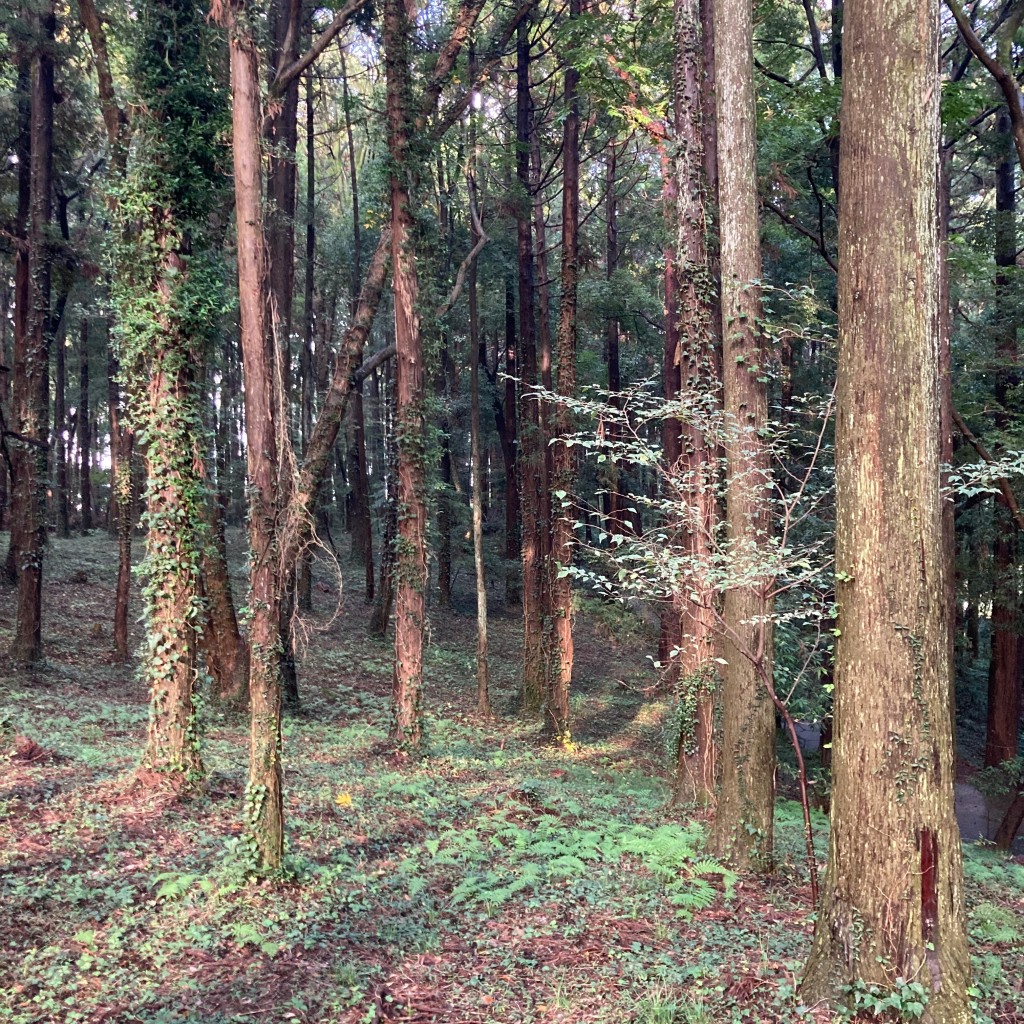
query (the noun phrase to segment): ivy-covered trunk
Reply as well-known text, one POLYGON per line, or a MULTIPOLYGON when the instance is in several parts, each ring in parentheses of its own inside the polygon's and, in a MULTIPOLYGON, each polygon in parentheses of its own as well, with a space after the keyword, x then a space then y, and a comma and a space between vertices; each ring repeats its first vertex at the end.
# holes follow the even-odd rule
POLYGON ((831 818, 828 865, 802 999, 842 1002, 857 985, 877 985, 887 992, 918 984, 921 1020, 934 1024, 958 1024, 972 1020, 967 991, 970 971, 964 920, 961 840, 954 813, 954 779, 945 573, 949 570, 942 553, 938 369, 939 273, 936 222, 936 172, 940 87, 936 61, 938 12, 935 0, 848 0, 845 6, 838 299, 839 339, 836 420, 836 594, 838 606, 831 818))
POLYGON ((424 410, 425 386, 424 356, 418 308, 419 288, 416 265, 412 194, 416 177, 411 151, 412 109, 410 58, 411 19, 402 0, 386 0, 383 25, 386 74, 386 101, 389 153, 392 161, 389 181, 392 270, 395 316, 396 362, 396 424, 398 455, 398 530, 396 558, 395 656, 393 678, 393 717, 389 741, 401 752, 419 747, 422 729, 420 694, 422 684, 426 578, 426 506, 425 483, 426 457, 424 410))
POLYGON ((674 10, 676 48, 673 72, 673 117, 675 129, 675 253, 678 299, 678 348, 673 360, 678 366, 681 389, 694 400, 690 417, 683 428, 679 469, 680 503, 689 509, 684 531, 689 570, 675 596, 682 624, 677 682, 678 724, 675 800, 711 804, 715 799, 717 755, 714 739, 716 604, 719 595, 708 581, 706 567, 712 563, 717 526, 718 459, 709 421, 721 404, 720 370, 717 357, 717 289, 709 247, 710 208, 715 204, 708 173, 707 137, 715 124, 707 125, 709 73, 701 0, 676 0, 674 10))
POLYGON ((263 874, 279 871, 283 861, 284 832, 281 751, 281 608, 283 584, 278 538, 281 446, 288 441, 282 401, 283 385, 275 370, 277 361, 269 325, 268 257, 263 219, 263 191, 260 128, 262 121, 258 51, 252 33, 251 15, 244 0, 238 0, 222 9, 230 45, 234 174, 249 505, 250 577, 250 755, 248 784, 245 799, 244 841, 252 869, 263 874))
MULTIPOLYGON (((190 0, 150 0, 139 8, 138 42, 129 55, 133 92, 138 111, 133 128, 137 144, 130 152, 124 181, 113 206, 117 224, 111 292, 116 314, 114 336, 129 420, 142 449, 146 475, 146 555, 143 565, 146 633, 142 670, 150 690, 150 718, 144 764, 189 781, 202 774, 197 697, 199 680, 198 637, 206 614, 200 573, 206 540, 205 430, 197 381, 223 302, 205 232, 204 219, 217 199, 221 177, 214 138, 225 113, 224 100, 208 67, 203 17, 190 0)), ((122 486, 121 511, 130 518, 133 502, 122 486)), ((130 468, 122 463, 118 475, 130 486, 130 468)))
POLYGON ((12 428, 16 436, 10 439, 12 462, 12 548, 18 585, 16 624, 10 651, 13 662, 30 664, 42 658, 41 632, 43 555, 46 538, 46 495, 48 451, 50 312, 52 255, 49 234, 52 210, 53 154, 54 67, 53 51, 56 22, 53 2, 48 2, 31 19, 34 51, 31 62, 30 139, 30 181, 28 197, 27 261, 19 260, 20 277, 18 295, 25 313, 15 315, 23 328, 15 332, 12 428))
POLYGON ((737 581, 726 589, 723 605, 722 742, 722 778, 711 847, 737 868, 763 870, 770 868, 772 856, 775 728, 774 708, 758 671, 772 679, 772 610, 760 566, 767 554, 770 525, 770 460, 760 433, 767 427, 767 351, 761 329, 760 277, 761 271, 756 171, 755 104, 754 100, 751 0, 714 0, 714 15, 721 262, 723 400, 726 428, 727 475, 726 496, 730 572, 737 581))

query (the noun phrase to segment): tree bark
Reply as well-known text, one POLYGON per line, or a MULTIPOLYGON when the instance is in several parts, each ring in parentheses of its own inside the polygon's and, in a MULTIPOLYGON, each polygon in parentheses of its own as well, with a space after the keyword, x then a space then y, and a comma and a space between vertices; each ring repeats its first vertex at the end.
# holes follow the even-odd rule
POLYGON ((722 782, 710 847, 739 869, 769 870, 772 860, 775 729, 774 707, 758 673, 772 678, 772 608, 758 568, 766 556, 770 529, 769 504, 770 458, 760 433, 767 426, 767 349, 761 330, 760 263, 752 45, 752 9, 750 0, 715 0, 713 14, 716 71, 723 358, 723 404, 728 433, 726 497, 730 572, 747 580, 725 590, 722 615, 724 665, 722 675, 722 782))
POLYGON ((22 344, 15 352, 13 400, 13 429, 20 437, 10 446, 13 460, 12 518, 17 520, 15 560, 18 583, 16 626, 10 652, 13 662, 32 664, 42 659, 41 634, 43 555, 46 539, 46 495, 48 452, 50 311, 52 251, 48 239, 52 210, 53 170, 54 42, 56 19, 52 2, 45 5, 33 19, 36 36, 31 68, 30 185, 28 216, 28 279, 25 296, 28 300, 22 344))
POLYGON ((282 680, 281 675, 283 574, 277 540, 281 489, 280 446, 287 441, 282 381, 275 371, 277 360, 269 324, 270 287, 263 207, 259 57, 245 0, 237 0, 222 8, 230 47, 234 168, 242 356, 249 502, 250 579, 250 651, 249 682, 251 719, 249 776, 245 802, 245 843, 255 871, 273 873, 281 869, 284 839, 281 733, 282 680))
POLYGON ((524 709, 531 714, 539 714, 547 696, 544 645, 545 575, 550 533, 542 515, 546 453, 540 403, 531 390, 539 384, 536 334, 534 257, 532 239, 532 212, 529 150, 532 125, 529 24, 524 20, 517 30, 516 94, 517 98, 516 171, 519 194, 516 210, 518 282, 518 341, 517 364, 521 378, 517 417, 522 569, 522 596, 524 623, 522 696, 524 709))
POLYGON ((92 446, 92 430, 89 389, 90 385, 89 360, 89 322, 87 316, 82 317, 80 333, 79 372, 80 376, 79 397, 77 416, 77 426, 80 463, 80 493, 81 511, 80 528, 83 535, 92 530, 93 520, 91 478, 92 446))
POLYGON ((677 363, 681 389, 693 399, 694 414, 683 427, 679 474, 681 502, 689 509, 684 536, 687 560, 694 569, 683 582, 675 601, 681 610, 682 636, 680 641, 678 695, 680 713, 674 797, 679 802, 713 804, 715 799, 717 760, 714 737, 716 606, 719 597, 700 568, 711 563, 717 527, 717 451, 697 410, 709 401, 715 409, 721 406, 721 388, 714 321, 718 314, 716 282, 709 249, 709 209, 715 202, 707 176, 705 115, 715 107, 707 101, 706 45, 702 29, 700 0, 676 0, 674 17, 676 41, 673 96, 675 130, 676 230, 675 254, 677 286, 680 290, 677 363))
POLYGON ((421 328, 417 304, 419 295, 412 200, 417 178, 410 148, 412 137, 410 47, 411 13, 401 0, 385 0, 383 27, 385 51, 387 126, 391 171, 389 180, 392 270, 395 315, 396 367, 396 423, 398 454, 398 518, 395 652, 393 682, 393 717, 389 740, 400 753, 418 748, 422 731, 420 692, 422 684, 426 573, 425 423, 424 419, 425 373, 421 328))
MULTIPOLYGON (((995 498, 992 553, 993 561, 990 662, 989 666, 987 720, 984 760, 986 768, 1016 757, 1021 707, 1020 600, 1016 569, 1017 536, 1010 519, 1009 507, 1005 495, 997 494, 995 498)), ((1001 151, 996 169, 996 219, 994 235, 996 323, 995 327, 996 397, 995 427, 1002 434, 1011 427, 1010 394, 1018 379, 1017 320, 1015 161, 1009 114, 1003 109, 997 117, 996 132, 1001 151)))
POLYGON ((950 670, 939 478, 938 296, 939 274, 936 223, 936 158, 939 126, 938 13, 935 0, 847 0, 844 13, 843 141, 840 162, 839 356, 836 419, 836 589, 839 613, 835 671, 833 780, 828 868, 803 990, 804 1001, 842 1000, 845 987, 859 982, 893 989, 900 979, 916 979, 930 992, 922 1019, 930 1024, 958 1024, 972 1019, 967 994, 969 967, 964 918, 961 842, 954 813, 950 670))
MULTIPOLYGON (((551 548, 547 563, 549 603, 547 650, 547 679, 545 707, 545 734, 558 745, 571 745, 569 700, 574 658, 571 579, 568 572, 573 560, 575 514, 572 496, 575 485, 575 451, 563 441, 573 430, 573 415, 563 400, 557 404, 554 419, 554 436, 561 440, 553 446, 551 456, 550 496, 554 499, 550 512, 551 548)), ((564 96, 566 115, 563 126, 562 155, 562 232, 561 287, 557 348, 558 353, 557 394, 570 401, 575 393, 579 255, 579 72, 570 64, 565 71, 564 96)), ((569 0, 569 21, 579 19, 581 12, 581 0, 569 0)))

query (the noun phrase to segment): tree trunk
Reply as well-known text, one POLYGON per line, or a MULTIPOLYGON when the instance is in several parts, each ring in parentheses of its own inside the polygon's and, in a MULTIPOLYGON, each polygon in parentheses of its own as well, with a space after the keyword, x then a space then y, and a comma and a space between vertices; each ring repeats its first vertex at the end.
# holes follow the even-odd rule
POLYGON ((769 870, 772 860, 775 730, 774 707, 758 673, 772 678, 772 606, 758 568, 768 554, 770 458, 760 432, 767 426, 767 350, 761 330, 760 264, 752 46, 752 10, 750 0, 714 0, 714 21, 721 256, 723 403, 727 428, 727 511, 730 573, 752 580, 726 589, 723 610, 723 682, 722 783, 710 847, 739 869, 769 870))
MULTIPOLYGON (((547 646, 547 688, 545 704, 545 734, 562 747, 570 745, 569 699, 574 657, 572 626, 572 589, 568 570, 573 560, 575 508, 572 496, 575 485, 575 450, 562 440, 552 447, 550 491, 554 499, 550 514, 551 548, 546 567, 548 574, 547 586, 550 597, 547 646)), ((558 333, 557 394, 571 401, 575 391, 579 241, 579 72, 570 64, 565 71, 564 92, 566 115, 563 127, 562 153, 563 173, 561 288, 558 333)), ((564 439, 573 432, 574 417, 564 401, 555 406, 554 437, 564 439)), ((569 0, 570 22, 580 17, 582 0, 569 0)))
POLYGON ((418 748, 422 730, 420 691, 422 683, 425 618, 426 557, 425 432, 424 414, 425 386, 424 356, 418 308, 419 287, 417 274, 412 197, 416 179, 411 144, 410 14, 401 0, 385 0, 383 23, 385 52, 388 143, 391 165, 389 188, 396 351, 396 423, 398 454, 398 519, 395 654, 393 680, 393 718, 389 740, 398 751, 406 752, 418 748))
POLYGON ((68 440, 67 422, 68 418, 66 405, 67 375, 66 347, 62 338, 57 338, 54 346, 54 401, 53 424, 55 493, 53 497, 56 525, 56 536, 62 539, 70 538, 69 519, 68 440))
POLYGON ((954 814, 950 685, 939 477, 938 298, 939 271, 936 226, 936 158, 938 138, 937 4, 929 0, 851 0, 846 4, 839 258, 839 354, 836 419, 836 547, 838 640, 836 648, 833 777, 829 858, 814 942, 803 985, 803 1000, 841 1001, 851 984, 866 983, 893 990, 899 979, 917 980, 930 992, 922 1019, 930 1024, 970 1022, 960 834, 954 814))
MULTIPOLYGON (((709 111, 704 38, 701 0, 676 0, 674 88, 676 211, 676 275, 679 291, 678 350, 672 361, 677 363, 681 389, 694 399, 695 410, 710 398, 716 408, 721 404, 721 389, 714 322, 718 313, 716 283, 709 250, 709 207, 715 204, 707 174, 705 116, 709 111)), ((674 799, 687 803, 714 804, 717 764, 714 736, 716 606, 718 595, 699 567, 711 565, 717 526, 717 454, 714 440, 707 436, 706 424, 695 413, 683 427, 681 458, 679 464, 680 500, 689 510, 685 531, 686 555, 696 571, 685 579, 676 600, 681 609, 682 635, 680 643, 678 693, 680 712, 674 799)))
POLYGON ((547 696, 544 645, 544 620, 546 557, 549 544, 548 528, 542 517, 546 452, 540 403, 530 389, 539 385, 534 294, 534 256, 532 244, 529 147, 532 128, 529 24, 524 20, 517 29, 517 123, 516 166, 519 195, 516 209, 519 318, 518 323, 518 366, 522 381, 518 405, 518 422, 522 573, 522 598, 524 619, 522 696, 524 709, 531 714, 539 714, 547 696))
POLYGON ((41 634, 43 551, 46 540, 46 497, 48 449, 50 306, 52 252, 48 239, 52 211, 54 72, 53 48, 56 24, 53 2, 48 2, 32 20, 37 34, 31 67, 31 121, 27 280, 21 296, 28 301, 19 346, 16 332, 13 398, 13 430, 20 436, 10 445, 13 462, 12 518, 20 524, 12 535, 18 584, 16 627, 9 654, 15 663, 32 664, 42 658, 41 634))
POLYGON ((128 424, 124 422, 118 381, 120 372, 112 347, 108 354, 108 404, 111 440, 111 495, 109 508, 112 528, 118 542, 118 570, 113 621, 114 661, 125 662, 130 658, 128 630, 128 618, 132 572, 132 535, 134 530, 136 498, 134 476, 132 469, 134 437, 128 424))
POLYGON ((503 403, 494 405, 505 474, 505 557, 507 566, 505 584, 505 604, 510 607, 520 604, 522 599, 519 565, 521 554, 520 487, 517 460, 517 428, 518 412, 516 379, 518 372, 515 300, 511 279, 506 279, 505 304, 505 381, 503 403))
POLYGON ((250 573, 250 655, 249 678, 251 720, 249 777, 245 801, 245 842, 254 870, 271 873, 281 870, 284 835, 281 751, 281 723, 282 577, 276 536, 281 494, 280 446, 286 439, 282 381, 275 372, 277 360, 268 320, 270 292, 267 245, 264 231, 260 126, 262 122, 259 57, 245 0, 237 0, 223 9, 230 45, 234 168, 242 357, 249 507, 250 573))
MULTIPOLYGON (((994 507, 991 648, 989 667, 987 722, 984 758, 986 768, 1016 757, 1021 706, 1020 645, 1020 598, 1016 569, 1017 541, 1005 497, 997 493, 994 507)), ((996 126, 1001 151, 996 170, 996 220, 994 233, 996 330, 995 353, 997 363, 995 389, 996 404, 995 425, 1000 432, 1006 432, 1011 424, 1009 405, 1011 391, 1017 383, 1016 247, 1015 172, 1016 160, 1009 114, 1004 108, 998 115, 996 126)))
POLYGON ((91 474, 92 448, 92 430, 89 393, 90 380, 89 371, 89 322, 87 317, 83 316, 81 323, 79 363, 80 375, 80 382, 77 424, 80 467, 81 532, 85 534, 93 529, 91 474))

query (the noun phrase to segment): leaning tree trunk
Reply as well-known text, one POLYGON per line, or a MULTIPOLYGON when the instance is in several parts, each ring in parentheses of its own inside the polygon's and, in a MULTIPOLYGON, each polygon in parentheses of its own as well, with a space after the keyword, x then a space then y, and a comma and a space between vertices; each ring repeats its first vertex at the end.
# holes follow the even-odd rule
POLYGON ((922 1019, 931 1024, 958 1024, 972 1020, 968 999, 969 962, 964 921, 961 841, 954 813, 954 778, 944 559, 942 555, 938 364, 938 243, 936 229, 936 169, 940 87, 936 61, 938 14, 935 0, 850 0, 846 3, 839 258, 839 354, 836 418, 836 587, 838 604, 831 821, 828 868, 803 990, 804 1001, 842 1001, 853 984, 874 984, 891 991, 902 979, 919 981, 929 993, 922 1019))
POLYGON ((16 335, 13 398, 13 429, 17 435, 12 446, 12 519, 19 524, 12 535, 18 591, 15 633, 9 650, 13 661, 30 664, 42 658, 42 600, 43 554, 46 538, 46 494, 48 451, 50 294, 52 254, 48 238, 52 209, 53 159, 54 60, 53 51, 56 20, 52 0, 32 19, 38 35, 31 65, 30 177, 27 282, 21 298, 28 299, 24 331, 16 335))
POLYGON ((388 145, 392 163, 390 182, 392 268, 395 314, 396 364, 396 425, 398 449, 398 518, 395 653, 393 680, 393 719, 389 741, 401 752, 418 748, 422 731, 420 692, 422 683, 425 618, 426 557, 425 432, 424 412, 425 386, 424 357, 419 315, 412 193, 416 176, 410 147, 412 139, 410 52, 411 25, 403 0, 386 0, 383 26, 386 60, 388 145))
POLYGON ((761 308, 759 281, 761 274, 756 172, 755 103, 753 76, 751 0, 714 0, 714 18, 718 132, 723 360, 723 403, 727 428, 727 514, 730 574, 742 580, 725 591, 723 612, 722 735, 722 779, 711 847, 736 867, 768 870, 772 859, 775 727, 774 708, 758 672, 772 678, 772 609, 758 570, 768 552, 770 459, 760 433, 767 426, 766 344, 759 327, 761 308))

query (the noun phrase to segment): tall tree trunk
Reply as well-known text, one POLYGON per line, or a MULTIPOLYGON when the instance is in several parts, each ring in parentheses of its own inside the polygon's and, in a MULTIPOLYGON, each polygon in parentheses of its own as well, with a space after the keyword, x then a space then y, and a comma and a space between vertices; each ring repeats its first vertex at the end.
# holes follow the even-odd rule
POLYGON ((524 20, 517 29, 517 124, 516 167, 519 196, 516 210, 518 281, 518 366, 522 381, 518 405, 518 422, 522 571, 522 596, 524 620, 522 705, 528 713, 539 714, 547 696, 544 645, 544 618, 546 557, 549 544, 548 530, 542 514, 544 470, 546 458, 540 403, 531 390, 539 384, 536 332, 534 255, 531 223, 532 214, 529 148, 532 128, 529 24, 524 20))
POLYGON ((135 477, 132 471, 134 436, 122 412, 119 383, 120 370, 112 347, 108 355, 108 402, 111 442, 111 494, 109 508, 112 529, 118 541, 118 568, 113 623, 114 661, 125 662, 130 659, 128 618, 132 572, 132 538, 135 522, 135 477))
MULTIPOLYGON (((364 602, 372 605, 375 595, 372 517, 370 499, 363 386, 361 382, 352 389, 352 441, 350 449, 350 464, 354 470, 351 517, 353 554, 360 557, 364 569, 364 602)), ((342 78, 349 177, 352 202, 353 257, 351 283, 351 310, 353 318, 357 315, 362 271, 362 228, 360 216, 358 173, 346 67, 344 57, 342 61, 342 78)))
MULTIPOLYGON (((700 0, 675 0, 675 56, 673 94, 675 131, 676 227, 676 276, 680 291, 677 356, 682 391, 696 399, 694 410, 710 397, 715 407, 721 406, 721 389, 714 321, 718 312, 716 283, 709 250, 709 208, 715 204, 707 173, 705 115, 715 109, 707 97, 706 49, 700 0)), ((707 437, 707 425, 696 414, 684 425, 679 477, 682 502, 690 509, 684 533, 689 562, 697 569, 684 582, 676 601, 682 608, 679 665, 680 730, 676 758, 675 799, 683 802, 714 803, 717 755, 714 738, 716 604, 718 596, 699 567, 711 565, 717 525, 717 456, 714 439, 707 437)))
MULTIPOLYGON (((27 338, 31 300, 30 262, 28 237, 31 194, 31 169, 32 80, 30 42, 23 40, 17 51, 17 78, 16 93, 19 130, 15 140, 15 151, 18 161, 18 195, 15 225, 13 338, 12 343, 12 363, 16 375, 19 360, 24 362, 28 342, 27 338)), ((7 466, 10 484, 10 539, 4 567, 4 577, 12 583, 18 582, 17 555, 22 543, 19 533, 24 523, 22 515, 15 516, 19 454, 5 437, 5 452, 11 463, 7 466)), ((15 428, 17 401, 15 390, 11 381, 11 414, 7 429, 15 428)), ((9 382, 12 375, 4 375, 9 382)))
POLYGON ((929 1024, 958 1024, 972 1020, 967 995, 969 964, 964 921, 961 841, 954 813, 950 688, 939 477, 938 298, 939 273, 936 228, 936 166, 940 91, 937 70, 938 5, 932 0, 850 0, 846 3, 839 257, 839 354, 836 420, 836 554, 838 615, 831 820, 828 868, 803 990, 804 1001, 841 1000, 851 984, 866 983, 892 989, 899 979, 916 979, 930 992, 922 1018, 929 1024))
POLYGON ((67 422, 68 418, 66 403, 67 377, 66 347, 62 338, 57 338, 54 346, 54 401, 53 426, 55 485, 53 499, 56 523, 56 536, 62 539, 70 538, 69 519, 68 438, 67 422))
POLYGON ((93 529, 92 491, 91 486, 92 432, 89 389, 90 385, 89 362, 89 322, 87 316, 83 316, 80 329, 80 340, 79 363, 80 380, 77 424, 80 470, 81 532, 84 534, 93 529))
MULTIPOLYGON (((548 676, 545 710, 545 733, 560 745, 570 745, 569 699, 574 657, 572 626, 572 589, 568 571, 573 559, 575 517, 572 496, 575 485, 575 450, 564 441, 572 431, 574 419, 566 401, 557 403, 554 419, 554 437, 562 439, 552 447, 550 489, 555 499, 551 512, 551 549, 547 564, 547 586, 550 597, 549 631, 547 644, 548 676)), ((579 241, 579 72, 570 64, 565 71, 564 92, 566 115, 563 127, 562 154, 563 174, 561 288, 558 333, 557 393, 570 401, 575 391, 579 241)), ((582 0, 569 0, 570 22, 580 17, 582 0)))
POLYGON ((385 52, 388 143, 391 165, 389 184, 393 288, 395 312, 396 366, 396 424, 398 451, 398 523, 395 652, 393 682, 393 718, 389 741, 401 752, 418 748, 422 729, 420 693, 422 683, 425 618, 426 557, 425 432, 424 414, 425 386, 424 356, 418 308, 419 283, 417 275, 412 198, 416 177, 410 145, 413 124, 409 49, 413 8, 407 9, 402 0, 385 0, 383 23, 385 52))
POLYGON ((522 597, 520 578, 521 536, 520 503, 520 482, 517 460, 517 435, 518 407, 517 400, 518 348, 516 328, 515 297, 511 279, 507 278, 505 289, 505 379, 503 401, 495 404, 496 423, 499 436, 505 476, 505 557, 506 561, 505 604, 510 607, 521 603, 522 597))
MULTIPOLYGON (((612 139, 607 156, 605 196, 606 218, 606 279, 609 285, 609 296, 614 295, 614 279, 618 269, 619 252, 618 231, 618 199, 616 191, 617 158, 618 150, 616 144, 612 139)), ((608 532, 614 535, 625 533, 625 528, 621 481, 622 468, 614 458, 606 462, 607 480, 605 485, 604 508, 608 532)), ((605 345, 607 364, 607 381, 612 405, 621 409, 622 402, 618 394, 621 390, 620 351, 620 323, 617 316, 611 315, 607 318, 605 345)), ((606 438, 613 443, 617 441, 621 433, 618 423, 606 425, 606 438)))
POLYGON ((13 401, 13 429, 19 436, 12 445, 13 483, 12 517, 20 523, 11 540, 17 542, 15 557, 18 585, 16 627, 9 654, 15 663, 35 663, 42 658, 42 605, 43 553, 46 539, 46 496, 48 449, 50 306, 52 252, 48 237, 52 212, 53 170, 54 46, 56 19, 51 0, 31 19, 36 33, 31 69, 30 185, 28 223, 28 281, 22 296, 28 300, 20 346, 15 349, 13 401))
POLYGON ((249 678, 251 719, 249 776, 244 809, 247 847, 255 870, 276 873, 282 865, 284 834, 281 752, 281 705, 282 597, 284 585, 276 536, 282 483, 280 447, 286 440, 283 382, 275 371, 277 359, 269 323, 270 290, 267 247, 264 229, 260 126, 262 122, 259 57, 245 0, 236 0, 223 9, 230 45, 234 168, 242 356, 249 506, 250 573, 250 655, 249 678))
MULTIPOLYGON (((991 650, 989 666, 987 724, 984 757, 984 766, 993 766, 1016 756, 1021 706, 1020 612, 1021 604, 1016 568, 1017 541, 1005 497, 997 493, 994 510, 991 650)), ((1016 162, 1009 113, 1004 109, 998 114, 996 128, 1001 150, 996 170, 996 221, 994 234, 996 327, 995 354, 997 364, 995 387, 996 406, 995 425, 1001 433, 1010 428, 1009 397, 1018 377, 1017 314, 1015 166, 1016 162)))
MULTIPOLYGON (((488 619, 486 574, 484 556, 484 494, 479 375, 481 347, 479 316, 477 261, 475 256, 469 267, 467 281, 469 316, 469 345, 471 412, 470 432, 472 485, 471 490, 472 527, 477 607, 477 637, 476 654, 477 712, 486 718, 491 716, 488 651, 488 619)), ((477 119, 475 106, 471 104, 469 133, 470 167, 468 186, 474 251, 481 240, 480 221, 477 209, 477 189, 475 176, 478 162, 477 119)), ((471 45, 469 54, 470 82, 475 79, 475 52, 471 45)))
POLYGON ((767 347, 759 326, 761 314, 760 281, 761 271, 756 172, 755 106, 752 47, 752 9, 750 0, 714 0, 714 19, 721 255, 723 403, 727 427, 727 513, 730 565, 734 575, 750 574, 753 581, 728 588, 723 599, 723 681, 722 781, 711 846, 736 867, 768 870, 772 861, 775 725, 774 708, 759 673, 771 680, 773 653, 772 606, 757 568, 767 555, 770 519, 766 488, 770 479, 770 458, 760 433, 767 426, 767 347))

